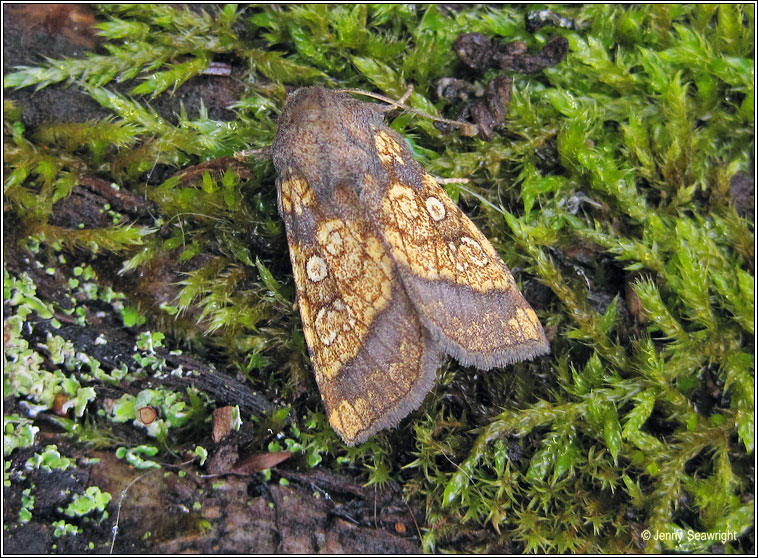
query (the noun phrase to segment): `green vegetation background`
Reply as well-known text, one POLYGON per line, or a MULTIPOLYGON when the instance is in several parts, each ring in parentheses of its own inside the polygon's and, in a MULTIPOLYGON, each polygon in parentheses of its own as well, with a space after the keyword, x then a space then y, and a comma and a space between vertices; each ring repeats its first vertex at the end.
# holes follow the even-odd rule
MULTIPOLYGON (((754 219, 752 203, 740 212, 733 181, 754 174, 754 6, 734 5, 559 6, 553 9, 576 22, 577 31, 549 26, 530 36, 523 27, 526 8, 398 5, 313 5, 187 10, 173 5, 97 6, 101 49, 81 59, 54 60, 5 75, 5 87, 34 89, 60 83, 81 89, 112 115, 100 121, 77 124, 52 122, 26 130, 16 104, 4 105, 4 215, 19 229, 11 236, 33 254, 47 254, 48 266, 74 257, 83 263, 69 282, 73 295, 98 298, 120 308, 125 325, 141 329, 143 360, 156 342, 206 355, 220 368, 246 374, 252 387, 285 409, 274 422, 283 436, 262 449, 290 449, 303 457, 299 466, 349 470, 371 485, 398 482, 407 497, 424 499, 423 546, 426 551, 623 552, 646 550, 753 552, 754 546, 754 219), (357 448, 346 448, 328 426, 309 371, 282 227, 276 212, 273 166, 251 159, 252 178, 233 171, 207 173, 189 185, 176 175, 154 186, 144 176, 157 165, 178 169, 271 143, 287 88, 308 84, 365 89, 398 98, 413 84, 409 105, 437 115, 448 107, 434 93, 440 77, 465 77, 450 45, 463 31, 525 42, 536 52, 552 33, 567 37, 571 50, 562 64, 535 75, 514 75, 513 96, 504 129, 492 142, 439 133, 428 119, 395 112, 390 124, 407 138, 421 162, 433 175, 470 178, 469 185, 448 189, 503 254, 551 337, 551 353, 537 361, 483 373, 451 363, 440 369, 438 386, 411 418, 357 448), (112 227, 70 230, 48 224, 55 204, 75 190, 81 175, 96 176, 152 201, 158 209, 154 223, 137 225, 115 213, 112 227), (162 118, 150 104, 171 94, 220 59, 241 69, 234 121, 213 121, 203 109, 162 118), (182 269, 173 299, 158 311, 100 284, 82 254, 113 259, 125 274, 141 272, 168 258, 182 269), (734 533, 736 540, 691 540, 685 533, 734 533), (645 532, 675 534, 666 540, 645 539, 645 532)), ((60 420, 75 439, 115 449, 141 467, 156 447, 167 461, 179 435, 192 428, 208 444, 212 401, 158 387, 136 402, 124 395, 105 411, 98 392, 161 371, 148 357, 138 370, 103 370, 52 335, 58 368, 51 369, 23 343, 23 323, 31 313, 48 320, 62 309, 37 298, 29 279, 5 273, 5 395, 48 409, 59 391, 76 403, 72 418, 60 420), (145 403, 160 407, 162 419, 145 444, 112 436, 111 424, 129 421, 145 403)), ((30 418, 5 415, 6 455, 33 441, 37 428, 30 418)), ((497 71, 476 77, 484 83, 497 71)), ((15 480, 6 468, 6 486, 15 480)))

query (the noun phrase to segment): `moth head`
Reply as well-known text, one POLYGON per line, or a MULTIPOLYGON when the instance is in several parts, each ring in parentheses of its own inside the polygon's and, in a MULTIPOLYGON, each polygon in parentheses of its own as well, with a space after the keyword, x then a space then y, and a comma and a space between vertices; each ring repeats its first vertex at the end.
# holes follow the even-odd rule
POLYGON ((283 127, 290 126, 297 121, 303 121, 310 122, 323 120, 330 104, 333 102, 334 93, 319 87, 304 87, 296 90, 288 94, 284 108, 278 122, 279 128, 283 127))
POLYGON ((275 167, 280 175, 288 169, 294 169, 314 190, 317 196, 330 194, 336 186, 347 184, 358 185, 362 176, 368 171, 367 166, 371 161, 366 156, 366 145, 373 145, 373 133, 383 122, 383 113, 375 109, 375 104, 361 102, 344 93, 330 91, 320 87, 304 87, 289 94, 277 124, 277 131, 272 147, 272 156, 275 167))

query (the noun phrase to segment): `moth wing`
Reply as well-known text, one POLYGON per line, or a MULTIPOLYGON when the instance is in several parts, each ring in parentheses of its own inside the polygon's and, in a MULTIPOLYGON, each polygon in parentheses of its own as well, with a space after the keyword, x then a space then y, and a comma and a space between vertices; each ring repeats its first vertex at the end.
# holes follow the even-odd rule
POLYGON ((344 196, 325 207, 318 203, 312 190, 301 177, 284 175, 278 181, 280 213, 284 219, 305 337, 330 424, 349 445, 362 442, 381 429, 393 426, 419 405, 432 386, 443 355, 429 337, 397 274, 396 266, 372 226, 367 223, 355 200, 344 196))
POLYGON ((377 155, 388 172, 382 198, 375 203, 378 229, 398 267, 402 280, 423 324, 443 350, 465 365, 472 365, 484 370, 533 357, 548 352, 549 346, 538 318, 519 290, 509 270, 489 241, 451 199, 435 179, 413 160, 407 149, 389 131, 379 130, 376 136, 377 155))

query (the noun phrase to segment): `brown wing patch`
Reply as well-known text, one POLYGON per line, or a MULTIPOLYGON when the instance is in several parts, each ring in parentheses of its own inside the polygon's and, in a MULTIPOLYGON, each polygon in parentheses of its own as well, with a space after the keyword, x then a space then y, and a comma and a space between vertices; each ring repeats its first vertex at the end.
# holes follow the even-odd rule
MULTIPOLYGON (((415 319, 398 329, 391 319, 378 319, 377 329, 382 334, 371 335, 355 361, 344 368, 338 376, 320 386, 330 423, 348 444, 360 443, 381 429, 396 425, 400 420, 419 405, 433 384, 443 354, 428 340, 416 316, 415 319), (371 353, 383 353, 379 360, 371 353), (386 350, 389 343, 393 345, 391 352, 386 350)), ((397 301, 393 301, 388 312, 393 313, 397 311, 415 316, 415 312, 407 299, 403 301, 402 294, 397 301)))

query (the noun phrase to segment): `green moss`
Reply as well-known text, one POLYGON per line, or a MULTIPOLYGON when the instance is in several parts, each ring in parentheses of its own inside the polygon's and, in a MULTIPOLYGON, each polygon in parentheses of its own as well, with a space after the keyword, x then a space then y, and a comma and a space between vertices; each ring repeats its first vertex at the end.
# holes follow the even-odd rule
MULTIPOLYGON (((577 22, 578 31, 546 27, 532 36, 523 27, 524 8, 392 5, 310 5, 186 10, 169 5, 99 7, 104 53, 20 69, 5 76, 5 87, 44 87, 54 83, 73 82, 113 115, 106 121, 24 128, 18 107, 5 105, 5 211, 24 229, 15 235, 31 251, 60 250, 119 255, 122 273, 142 272, 168 257, 185 266, 175 299, 164 303, 172 316, 191 318, 200 334, 196 347, 247 376, 255 390, 294 406, 262 422, 284 436, 276 447, 304 453, 304 465, 359 470, 369 485, 396 481, 426 505, 422 544, 427 551, 604 552, 696 552, 753 550, 754 354, 754 221, 739 213, 730 186, 739 173, 754 174, 754 11, 747 5, 572 5, 553 8, 577 22), (423 165, 436 175, 470 178, 466 187, 450 186, 451 192, 503 254, 552 337, 549 357, 482 374, 451 364, 441 369, 437 388, 410 420, 356 448, 345 448, 328 425, 316 395, 300 325, 270 163, 251 160, 249 179, 232 168, 191 179, 175 175, 154 187, 141 177, 158 163, 180 169, 241 150, 270 144, 287 87, 316 83, 332 87, 359 87, 398 97, 413 83, 410 106, 437 114, 449 109, 434 93, 438 78, 461 75, 451 46, 458 33, 476 31, 540 48, 553 32, 567 37, 571 50, 564 62, 537 75, 516 75, 505 130, 489 142, 440 133, 428 120, 400 114, 390 124, 409 140, 423 165), (93 229, 66 229, 48 224, 55 203, 70 194, 85 174, 96 173, 155 204, 155 220, 93 229), (214 121, 205 108, 176 110, 173 120, 160 116, 150 103, 188 85, 213 61, 224 59, 243 69, 234 122, 214 121), (642 540, 643 530, 672 536, 642 540)), ((58 309, 39 299, 30 281, 6 273, 7 351, 6 393, 47 408, 57 393, 83 394, 75 409, 87 419, 87 378, 70 381, 71 350, 53 336, 48 341, 64 370, 48 372, 19 335, 28 315, 50 320, 58 309)), ((166 372, 150 349, 156 335, 146 333, 136 358, 143 374, 166 372)), ((116 386, 127 371, 104 371, 91 356, 79 371, 116 386)), ((103 297, 97 277, 79 277, 70 288, 83 298, 103 297)), ((116 298, 127 326, 138 326, 143 307, 116 298)), ((137 466, 157 466, 150 449, 119 450, 137 466)), ((170 415, 169 392, 156 405, 170 415)))

